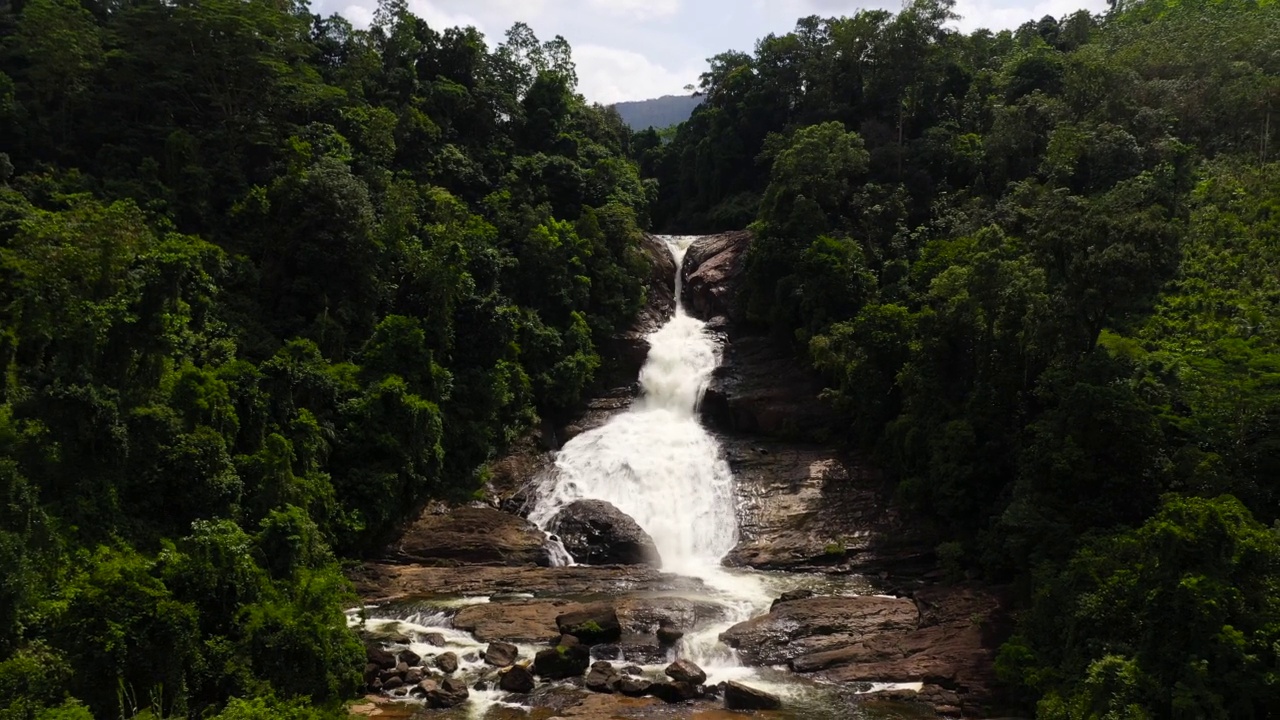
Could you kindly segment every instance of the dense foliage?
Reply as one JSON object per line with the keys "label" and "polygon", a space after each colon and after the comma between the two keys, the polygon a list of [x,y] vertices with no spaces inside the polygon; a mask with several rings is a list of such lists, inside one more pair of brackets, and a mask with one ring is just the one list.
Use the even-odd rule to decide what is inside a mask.
{"label": "dense foliage", "polygon": [[700,85],[706,100],[667,146],[641,133],[635,147],[644,169],[662,181],[655,219],[677,231],[755,228],[741,310],[747,319],[791,345],[829,379],[829,398],[847,414],[849,442],[871,449],[896,479],[900,497],[932,522],[947,561],[1021,589],[1020,630],[1002,651],[1000,669],[1013,692],[1045,718],[1264,718],[1280,706],[1280,491],[1275,474],[1280,462],[1280,159],[1273,136],[1280,113],[1280,5],[1268,1],[1167,0],[1121,3],[1105,16],[1047,17],[1010,32],[956,32],[949,0],[917,0],[897,14],[872,9],[839,19],[805,18],[792,33],[761,39],[754,52],[717,55]]}
{"label": "dense foliage", "polygon": [[223,710],[223,718],[321,717],[300,700],[331,708],[356,690],[365,657],[341,610],[353,600],[336,559],[370,551],[430,497],[470,497],[483,483],[482,465],[540,417],[554,418],[576,406],[601,366],[600,342],[628,324],[643,300],[638,235],[652,194],[627,156],[631,136],[617,116],[577,96],[570,49],[562,39],[542,43],[522,24],[492,47],[474,29],[433,30],[396,0],[384,1],[370,30],[309,14],[305,1],[277,0],[18,0],[0,6],[0,600],[0,719],[206,715]]}

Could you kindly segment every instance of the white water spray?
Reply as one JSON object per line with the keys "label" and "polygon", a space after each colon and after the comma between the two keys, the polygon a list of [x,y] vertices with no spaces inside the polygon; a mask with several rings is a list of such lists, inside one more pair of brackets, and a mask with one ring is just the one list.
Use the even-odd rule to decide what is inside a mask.
{"label": "white water spray", "polygon": [[718,641],[720,631],[761,611],[772,597],[757,577],[726,572],[720,561],[737,543],[737,524],[732,473],[715,439],[701,426],[696,411],[711,375],[720,360],[720,344],[702,321],[687,314],[682,305],[680,267],[693,237],[665,237],[676,263],[676,308],[672,318],[649,337],[650,350],[640,374],[642,395],[630,409],[610,419],[605,425],[573,438],[559,451],[553,469],[543,478],[530,520],[545,529],[561,509],[579,498],[605,500],[630,516],[653,537],[663,560],[663,571],[701,578],[729,608],[728,622],[687,635],[681,645],[682,654],[709,668],[729,669],[738,665],[734,653]]}
{"label": "white water spray", "polygon": [[694,237],[671,237],[667,240],[677,264],[675,316],[649,337],[650,351],[639,378],[643,394],[629,410],[614,417],[601,427],[573,438],[559,451],[553,470],[544,479],[530,520],[544,529],[560,509],[577,499],[589,498],[607,501],[631,517],[652,536],[664,561],[663,570],[704,577],[738,541],[731,471],[720,454],[719,447],[698,421],[696,409],[710,376],[719,361],[719,344],[702,321],[688,315],[681,306],[679,266]]}

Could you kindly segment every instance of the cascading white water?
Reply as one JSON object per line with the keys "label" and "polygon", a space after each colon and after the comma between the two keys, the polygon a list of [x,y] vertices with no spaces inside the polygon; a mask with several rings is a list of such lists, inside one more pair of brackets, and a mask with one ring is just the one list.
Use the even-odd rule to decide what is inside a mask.
{"label": "cascading white water", "polygon": [[640,374],[642,395],[630,409],[610,419],[605,425],[571,439],[558,453],[553,469],[543,477],[530,519],[545,530],[561,508],[578,499],[606,500],[631,517],[651,535],[661,555],[664,571],[701,578],[727,608],[725,622],[691,632],[681,641],[681,653],[710,670],[733,673],[742,671],[733,652],[717,640],[721,631],[766,609],[771,597],[758,577],[727,572],[719,563],[737,542],[737,524],[732,473],[715,439],[700,424],[696,410],[712,373],[720,361],[720,345],[705,323],[687,314],[682,306],[680,269],[685,253],[696,237],[665,237],[676,263],[676,307],[672,318],[649,337],[650,350]]}
{"label": "cascading white water", "polygon": [[579,498],[605,500],[630,516],[654,538],[667,571],[704,577],[718,569],[721,558],[736,544],[737,532],[731,472],[717,444],[697,420],[697,406],[711,374],[719,362],[719,345],[703,322],[687,314],[680,303],[680,265],[693,237],[670,237],[666,240],[676,262],[676,306],[673,318],[649,337],[650,351],[639,378],[643,394],[629,410],[610,419],[606,425],[573,438],[559,451],[553,470],[544,479],[530,520],[544,529],[559,510]]}

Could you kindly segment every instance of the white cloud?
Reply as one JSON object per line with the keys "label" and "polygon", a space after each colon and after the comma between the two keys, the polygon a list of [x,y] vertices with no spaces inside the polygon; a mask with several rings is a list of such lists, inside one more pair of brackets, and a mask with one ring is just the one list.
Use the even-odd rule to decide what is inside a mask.
{"label": "white cloud", "polygon": [[640,53],[621,49],[596,45],[583,45],[573,48],[579,79],[579,91],[590,101],[608,104],[626,100],[657,97],[668,94],[679,94],[685,85],[696,81],[704,63],[692,60],[679,69],[671,69],[655,63]]}
{"label": "white cloud", "polygon": [[587,0],[593,8],[615,15],[624,16],[643,21],[652,19],[672,17],[680,12],[680,0]]}

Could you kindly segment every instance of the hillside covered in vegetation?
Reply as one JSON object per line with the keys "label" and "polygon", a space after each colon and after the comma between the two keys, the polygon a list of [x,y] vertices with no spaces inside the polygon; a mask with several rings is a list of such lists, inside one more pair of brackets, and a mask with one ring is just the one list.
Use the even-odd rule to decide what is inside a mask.
{"label": "hillside covered in vegetation", "polygon": [[[577,97],[573,63],[564,40],[543,42],[519,24],[493,49],[474,29],[431,29],[400,2],[387,2],[369,30],[310,15],[305,3],[252,0],[107,1],[21,0],[0,10],[0,664],[0,718],[77,717],[121,718],[140,713],[196,717],[218,711],[230,698],[295,697],[330,708],[355,695],[366,658],[341,611],[355,602],[336,560],[378,549],[389,531],[433,497],[468,499],[484,482],[477,470],[539,417],[555,418],[577,405],[601,364],[598,343],[629,322],[642,301],[638,227],[647,222],[648,190],[626,156],[630,135],[617,116]],[[310,717],[266,699],[231,707],[223,717]]]}
{"label": "hillside covered in vegetation", "polygon": [[740,312],[824,374],[844,442],[870,451],[937,542],[938,561],[954,576],[1011,586],[1019,619],[998,666],[1012,704],[1043,719],[1266,718],[1280,703],[1280,160],[1274,138],[1280,113],[1280,6],[1270,0],[1150,0],[1030,22],[1015,31],[958,33],[949,0],[916,0],[901,11],[801,19],[794,32],[712,58],[699,106],[668,143],[578,96],[570,47],[517,24],[500,42],[470,29],[430,28],[399,0],[386,0],[369,30],[313,15],[302,0],[14,0],[0,16],[0,720],[215,716],[227,720],[340,717],[360,685],[365,654],[341,611],[355,602],[339,563],[374,552],[430,499],[469,500],[484,486],[483,466],[540,419],[567,419],[592,391],[605,340],[628,325],[643,301],[640,230],[754,230]]}
{"label": "hillside covered in vegetation", "polygon": [[1014,32],[955,32],[947,0],[918,0],[898,14],[875,10],[837,19],[803,18],[792,33],[762,39],[754,54],[731,52],[713,58],[700,86],[707,99],[666,147],[642,133],[637,139],[645,172],[661,179],[656,222],[681,232],[755,228],[741,305],[746,318],[793,348],[828,378],[828,397],[846,413],[846,441],[870,450],[896,482],[898,496],[934,527],[940,560],[955,572],[1013,584],[1020,601],[1018,633],[1004,646],[999,669],[1010,691],[1041,718],[1264,718],[1280,707],[1280,336],[1280,156],[1274,136],[1280,113],[1280,6],[1270,2],[1148,0],[1121,4],[1104,18],[1084,12],[1027,23]]}

